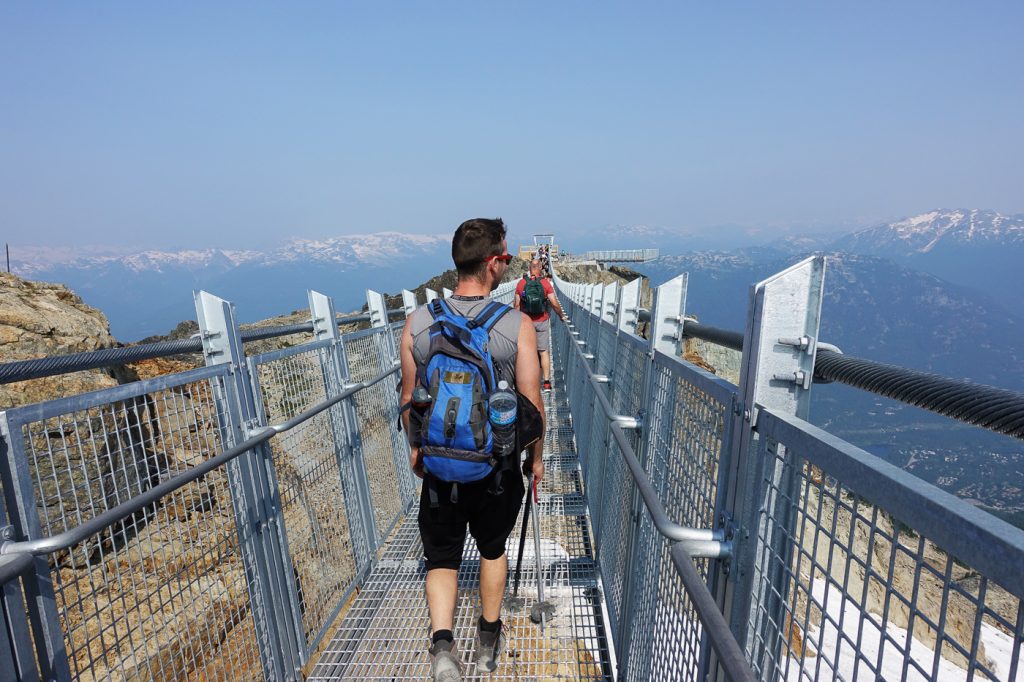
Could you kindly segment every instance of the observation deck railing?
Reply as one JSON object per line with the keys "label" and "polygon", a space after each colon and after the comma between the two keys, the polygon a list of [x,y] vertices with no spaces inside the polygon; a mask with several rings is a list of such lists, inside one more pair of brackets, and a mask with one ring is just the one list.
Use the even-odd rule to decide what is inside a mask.
{"label": "observation deck railing", "polygon": [[659,258],[659,249],[620,249],[618,250],[593,250],[569,255],[569,260],[593,261],[614,263],[615,262],[622,262],[645,263]]}

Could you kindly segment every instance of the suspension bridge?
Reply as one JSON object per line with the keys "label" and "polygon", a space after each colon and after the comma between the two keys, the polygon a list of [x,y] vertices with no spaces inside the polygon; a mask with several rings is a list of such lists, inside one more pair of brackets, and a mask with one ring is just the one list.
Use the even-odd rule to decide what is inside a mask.
{"label": "suspension bridge", "polygon": [[[554,390],[546,394],[545,477],[538,490],[539,548],[523,556],[523,612],[505,614],[510,644],[491,680],[1022,679],[1024,533],[805,421],[814,380],[844,381],[1018,438],[1024,437],[1024,395],[851,359],[818,338],[825,260],[814,257],[753,286],[744,334],[706,328],[686,320],[686,275],[665,282],[643,306],[639,280],[626,286],[555,282],[570,323],[553,323]],[[397,311],[378,292],[367,292],[368,314],[339,318],[329,298],[311,290],[309,323],[241,332],[231,303],[203,291],[195,295],[200,334],[182,341],[0,365],[0,381],[6,382],[181,353],[202,353],[204,367],[0,412],[0,680],[414,680],[428,675],[428,621],[422,590],[424,571],[416,523],[418,485],[408,466],[408,445],[397,427],[397,345],[404,318],[421,303],[407,290]],[[462,564],[455,633],[468,679],[485,678],[470,664],[479,560],[470,541]],[[696,336],[742,352],[740,380],[734,385],[679,358],[685,336]],[[540,626],[527,617],[541,587],[557,611]],[[253,341],[288,337],[281,349],[253,353]],[[366,329],[342,334],[338,321],[362,323]],[[508,303],[515,284],[510,282],[492,295]],[[518,528],[508,548],[514,566]]]}

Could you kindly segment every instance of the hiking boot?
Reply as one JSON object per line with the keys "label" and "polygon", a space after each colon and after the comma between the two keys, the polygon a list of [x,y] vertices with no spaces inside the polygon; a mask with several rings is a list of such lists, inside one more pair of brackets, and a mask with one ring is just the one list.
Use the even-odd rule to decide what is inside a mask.
{"label": "hiking boot", "polygon": [[501,653],[505,650],[506,640],[502,625],[499,625],[499,629],[494,632],[484,631],[477,627],[476,644],[474,656],[478,671],[493,672],[497,669],[497,660]]}
{"label": "hiking boot", "polygon": [[550,380],[544,380],[543,383],[543,390],[548,391],[552,390],[552,385]]}
{"label": "hiking boot", "polygon": [[431,668],[431,679],[435,682],[462,682],[462,667],[457,655],[457,650],[452,642],[442,640],[430,647],[429,651],[432,657]]}

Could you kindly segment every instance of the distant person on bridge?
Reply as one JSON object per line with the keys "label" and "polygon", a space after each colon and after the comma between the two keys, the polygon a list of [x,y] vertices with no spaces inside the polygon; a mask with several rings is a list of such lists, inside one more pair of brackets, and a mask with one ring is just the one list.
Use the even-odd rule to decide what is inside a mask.
{"label": "distant person on bridge", "polygon": [[[461,679],[461,664],[454,643],[454,617],[458,595],[458,571],[462,558],[467,526],[480,552],[480,598],[483,611],[477,622],[475,658],[479,672],[493,671],[506,642],[500,617],[508,570],[505,543],[515,525],[525,491],[519,463],[520,443],[530,454],[521,469],[531,472],[538,483],[543,477],[543,417],[536,333],[528,317],[497,303],[499,310],[476,328],[489,329],[487,342],[495,373],[520,394],[517,426],[525,428],[524,422],[532,416],[533,440],[516,438],[512,473],[498,465],[481,481],[451,483],[429,470],[435,448],[431,446],[426,466],[415,434],[410,431],[410,416],[418,385],[432,390],[437,378],[424,377],[432,347],[432,331],[441,332],[430,306],[420,307],[409,317],[402,334],[400,352],[402,379],[401,387],[402,421],[411,441],[411,465],[415,474],[423,479],[418,520],[426,567],[426,597],[431,623],[432,677],[439,682],[454,682]],[[492,304],[489,295],[503,279],[511,256],[507,253],[506,228],[500,219],[472,219],[459,226],[452,240],[452,254],[459,280],[453,294],[443,303],[457,315],[475,322],[484,318],[483,312]],[[449,400],[444,417],[446,439],[449,418],[459,420],[459,403]],[[458,377],[471,373],[447,371],[445,381],[468,383]],[[433,436],[423,435],[423,443]]]}
{"label": "distant person on bridge", "polygon": [[530,317],[536,331],[537,346],[543,379],[543,390],[551,390],[550,329],[549,307],[554,310],[564,323],[565,316],[556,296],[551,281],[542,275],[542,262],[538,259],[533,259],[529,267],[529,275],[524,277],[517,285],[515,294],[514,307]]}

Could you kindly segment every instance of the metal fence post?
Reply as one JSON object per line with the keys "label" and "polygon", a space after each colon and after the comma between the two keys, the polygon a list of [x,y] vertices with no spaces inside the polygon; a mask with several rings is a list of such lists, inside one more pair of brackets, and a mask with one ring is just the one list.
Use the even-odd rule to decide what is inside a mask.
{"label": "metal fence post", "polygon": [[688,279],[688,275],[684,273],[664,283],[656,288],[652,308],[649,336],[652,352],[660,351],[672,357],[678,357],[683,345],[682,329]]}
{"label": "metal fence post", "polygon": [[[340,404],[340,423],[336,423],[335,412],[331,412],[331,422],[340,475],[350,468],[343,466],[343,459],[348,458],[352,462],[353,480],[345,478],[341,481],[347,505],[354,506],[362,522],[356,525],[349,516],[349,527],[356,553],[357,565],[360,572],[368,570],[377,549],[377,537],[368,477],[359,442],[359,424],[352,401],[348,399]],[[335,369],[333,380],[328,385],[336,386],[340,393],[350,381],[346,351],[336,320],[335,307],[332,299],[318,292],[310,290],[308,295],[315,336],[318,340],[329,339],[333,341],[330,351],[334,359]]]}
{"label": "metal fence post", "polygon": [[637,334],[638,317],[640,305],[640,294],[642,282],[642,278],[637,278],[622,287],[619,302],[619,307],[617,311],[616,324],[619,330],[633,335]]}
{"label": "metal fence post", "polygon": [[426,288],[425,291],[426,303],[428,304],[439,297],[436,291],[430,288]]}
{"label": "metal fence post", "polygon": [[445,298],[449,298],[453,295],[453,291],[450,289],[446,287],[444,287],[442,291],[444,299]]}
{"label": "metal fence post", "polygon": [[619,288],[617,283],[613,282],[605,286],[602,296],[603,308],[601,315],[602,319],[615,326],[617,318],[617,312],[619,305]]}
{"label": "metal fence post", "polygon": [[[366,296],[370,318],[370,325],[374,327],[379,327],[388,328],[389,324],[389,317],[385,299],[382,293],[367,289]],[[391,334],[384,334],[385,339],[381,342],[385,345],[381,350],[391,357],[397,357],[397,348],[395,347],[393,338]]]}
{"label": "metal fence post", "polygon": [[[17,608],[22,603],[17,581],[2,586],[4,604],[11,625],[26,626],[24,606],[28,613],[27,624],[31,625],[37,663],[43,680],[71,681],[71,671],[47,556],[36,556],[33,561],[33,566],[19,579],[27,600],[22,609]],[[11,539],[16,541],[43,537],[30,470],[20,431],[13,433],[5,411],[0,413],[0,475],[5,499],[0,500],[0,527],[11,523]],[[31,679],[35,674],[35,664],[26,650],[27,628],[17,645],[18,666],[27,669],[26,678]],[[10,511],[9,518],[4,514],[2,506]]]}
{"label": "metal fence post", "polygon": [[[677,356],[682,342],[682,320],[685,309],[688,276],[685,272],[669,280],[656,288],[653,293],[652,311],[648,337],[649,350],[642,385],[641,431],[636,454],[639,461],[656,487],[659,497],[663,497],[665,476],[652,468],[650,453],[655,448],[659,434],[655,433],[655,424],[661,431],[662,440],[670,425],[668,417],[661,412],[672,407],[658,404],[654,395],[655,374],[654,359],[656,353],[660,352],[673,357]],[[619,677],[626,680],[631,665],[638,666],[636,679],[649,680],[654,620],[636,619],[637,581],[644,574],[657,585],[660,566],[660,552],[651,547],[644,547],[639,541],[639,525],[646,513],[638,492],[634,492],[632,504],[635,531],[630,534],[630,557],[627,570],[634,578],[629,581],[623,604],[623,617],[620,629]],[[634,331],[637,312],[628,313],[624,302],[618,324],[620,328],[628,327],[632,315]],[[635,298],[636,304],[628,307],[639,309],[639,280],[636,280]],[[652,536],[655,543],[664,542],[660,536]],[[651,571],[646,573],[641,569],[651,563]],[[643,647],[640,651],[633,650],[633,644]]]}
{"label": "metal fence post", "polygon": [[405,312],[407,318],[413,313],[417,306],[416,296],[415,293],[406,289],[402,290],[403,305]]}
{"label": "metal fence post", "polygon": [[[383,373],[399,360],[399,351],[390,327],[389,319],[382,294],[367,289],[367,299],[371,314],[371,326],[382,328],[382,332],[378,337],[378,350],[381,361],[379,369]],[[391,432],[393,454],[398,486],[404,505],[412,500],[414,489],[411,470],[408,464],[410,453],[407,439],[393,431]],[[393,409],[396,419],[400,408],[398,390],[391,390],[385,399]],[[446,288],[446,297],[452,293]]]}
{"label": "metal fence post", "polygon": [[[265,675],[270,680],[299,680],[305,656],[302,624],[295,620],[297,594],[284,539],[284,525],[269,445],[264,444],[226,464],[233,503],[240,550],[243,559]],[[222,392],[217,390],[218,414],[224,443],[234,445],[246,439],[252,431],[264,425],[259,420],[233,304],[201,290],[195,294],[196,309],[206,365],[230,364],[231,372]]]}
{"label": "metal fence post", "polygon": [[[795,473],[759,458],[756,442],[757,405],[803,418],[807,417],[820,319],[825,267],[823,255],[805,260],[751,287],[739,389],[739,401],[734,409],[732,448],[728,461],[721,464],[726,471],[725,485],[720,486],[718,507],[732,515],[734,554],[728,581],[720,581],[716,594],[738,642],[744,647],[752,663],[761,655],[776,661],[778,651],[766,651],[763,647],[781,644],[772,637],[750,631],[751,614],[761,603],[778,625],[781,621],[789,580],[784,570],[770,577],[767,589],[753,583],[763,511],[772,516],[779,496],[795,500],[797,479]],[[783,566],[789,566],[795,518],[776,519],[776,530],[768,540],[777,556],[783,557]],[[778,496],[767,497],[766,480],[780,492]],[[776,671],[761,671],[772,676]]]}

